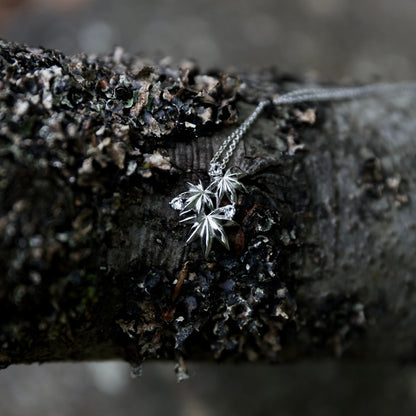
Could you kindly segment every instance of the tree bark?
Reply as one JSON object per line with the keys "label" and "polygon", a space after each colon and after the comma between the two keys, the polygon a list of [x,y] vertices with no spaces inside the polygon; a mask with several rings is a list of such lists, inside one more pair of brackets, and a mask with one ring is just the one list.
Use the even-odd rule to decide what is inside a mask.
{"label": "tree bark", "polygon": [[209,360],[289,361],[300,358],[348,355],[361,359],[415,360],[416,333],[416,210],[416,103],[412,94],[389,95],[330,104],[303,103],[295,106],[268,107],[238,146],[229,166],[238,166],[244,173],[243,182],[248,191],[238,198],[236,223],[227,227],[231,250],[215,244],[208,260],[203,258],[198,240],[185,246],[189,228],[180,223],[168,201],[185,190],[186,181],[208,183],[207,170],[210,158],[226,136],[252,111],[259,100],[303,86],[271,72],[227,75],[216,70],[204,75],[190,62],[178,68],[132,56],[117,48],[109,57],[65,56],[61,53],[1,41],[0,114],[0,364],[117,358],[140,364],[145,359],[182,357]]}

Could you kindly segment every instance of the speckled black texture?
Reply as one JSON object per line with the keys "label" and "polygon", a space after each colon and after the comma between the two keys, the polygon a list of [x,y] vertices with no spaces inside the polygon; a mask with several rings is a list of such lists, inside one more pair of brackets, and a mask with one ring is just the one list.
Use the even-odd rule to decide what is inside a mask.
{"label": "speckled black texture", "polygon": [[[147,359],[163,358],[178,359],[178,373],[182,373],[182,358],[274,362],[318,354],[342,355],[361,343],[364,332],[391,307],[385,286],[366,286],[365,269],[384,277],[388,264],[380,263],[379,250],[360,257],[358,251],[348,251],[348,241],[360,227],[368,229],[367,241],[381,233],[370,230],[388,210],[373,202],[387,201],[411,225],[411,194],[415,188],[413,180],[380,163],[380,156],[357,149],[359,169],[351,171],[349,180],[358,187],[356,200],[340,191],[344,143],[335,147],[324,140],[338,128],[326,126],[335,118],[328,108],[305,104],[277,109],[269,106],[237,150],[233,162],[242,168],[248,192],[239,196],[235,224],[227,226],[231,249],[227,251],[216,244],[208,260],[202,258],[198,241],[184,247],[187,231],[168,204],[170,197],[181,192],[186,181],[209,181],[206,168],[214,147],[261,99],[292,87],[273,73],[229,75],[216,72],[201,75],[191,62],[178,68],[125,54],[119,47],[109,56],[64,56],[57,52],[2,42],[0,58],[0,365],[21,362],[120,357],[137,364]],[[356,213],[350,228],[342,228],[337,215],[343,211]],[[347,272],[353,263],[363,276]],[[397,355],[411,356],[408,348]]]}
{"label": "speckled black texture", "polygon": [[[279,232],[271,234],[272,227],[277,228],[281,217],[276,208],[264,208],[264,191],[254,187],[244,204],[254,208],[248,213],[241,209],[239,215],[243,225],[237,232],[248,241],[241,242],[238,255],[221,254],[217,262],[193,261],[181,292],[175,302],[171,301],[174,275],[142,263],[140,258],[120,266],[116,272],[106,264],[106,240],[120,239],[116,245],[129,243],[118,223],[121,208],[131,203],[139,204],[143,192],[160,192],[161,183],[176,180],[175,174],[154,168],[146,155],[156,150],[163,156],[163,148],[174,146],[175,140],[193,140],[202,133],[212,133],[222,125],[237,122],[235,100],[241,81],[236,77],[217,74],[200,75],[194,66],[177,70],[162,66],[152,66],[126,55],[92,58],[84,56],[68,58],[57,52],[2,43],[1,104],[2,179],[1,183],[2,255],[1,315],[3,323],[0,341],[6,356],[27,356],[31,361],[32,338],[44,348],[46,358],[56,335],[62,343],[72,344],[73,332],[82,333],[89,326],[95,338],[101,325],[89,321],[95,314],[104,323],[115,311],[106,309],[109,295],[105,286],[115,284],[118,297],[125,300],[117,306],[116,322],[132,337],[141,358],[172,357],[175,350],[191,351],[194,337],[204,333],[215,358],[258,354],[275,358],[280,346],[279,333],[286,320],[291,321],[297,307],[278,271],[282,256]],[[153,214],[144,210],[134,221],[146,223]],[[117,330],[111,326],[101,337],[112,337]],[[262,339],[267,334],[272,353]],[[251,342],[244,342],[246,329],[250,334]],[[87,345],[70,346],[78,350]]]}

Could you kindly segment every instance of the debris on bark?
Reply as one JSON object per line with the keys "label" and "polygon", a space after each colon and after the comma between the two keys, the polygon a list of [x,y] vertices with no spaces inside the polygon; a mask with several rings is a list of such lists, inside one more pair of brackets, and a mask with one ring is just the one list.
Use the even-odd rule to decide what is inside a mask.
{"label": "debris on bark", "polygon": [[[238,199],[236,224],[229,227],[231,251],[216,246],[207,261],[201,257],[198,241],[185,247],[186,231],[167,204],[188,180],[208,182],[207,168],[214,149],[259,100],[294,87],[274,73],[246,74],[200,73],[195,64],[175,68],[126,54],[120,48],[108,56],[65,56],[58,52],[0,41],[0,366],[24,362],[122,357],[132,363],[140,374],[142,361],[159,358],[178,360],[178,378],[187,377],[183,358],[275,362],[319,354],[354,354],[406,359],[414,357],[415,334],[392,326],[397,318],[407,329],[416,322],[409,305],[416,300],[414,280],[415,262],[409,251],[416,237],[405,232],[416,225],[414,212],[416,151],[404,150],[415,130],[416,107],[403,98],[339,104],[337,109],[305,103],[292,107],[268,108],[238,148],[231,162],[241,167],[248,192]],[[404,338],[399,347],[378,349],[376,343],[388,329]],[[385,114],[394,105],[395,127]]]}

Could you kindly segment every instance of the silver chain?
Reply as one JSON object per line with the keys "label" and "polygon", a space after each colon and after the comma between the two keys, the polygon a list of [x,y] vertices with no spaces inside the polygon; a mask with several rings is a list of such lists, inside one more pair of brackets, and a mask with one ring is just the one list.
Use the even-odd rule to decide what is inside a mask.
{"label": "silver chain", "polygon": [[402,91],[416,90],[416,82],[403,82],[393,84],[385,83],[373,84],[357,87],[332,87],[324,88],[320,87],[293,91],[278,97],[271,102],[275,105],[291,104],[309,101],[330,101],[343,100],[369,96],[385,94]]}
{"label": "silver chain", "polygon": [[219,159],[225,150],[227,150],[223,159],[220,164],[221,169],[224,170],[230,159],[238,143],[245,133],[258,117],[267,103],[267,101],[260,101],[256,108],[252,113],[231,135],[226,138],[218,150],[214,155],[210,162],[211,168],[213,164],[218,162]]}
{"label": "silver chain", "polygon": [[268,101],[264,100],[259,103],[251,114],[239,127],[224,140],[220,147],[211,159],[208,173],[211,178],[210,184],[205,188],[201,182],[196,185],[188,183],[188,191],[182,193],[170,201],[171,207],[186,217],[181,222],[193,222],[191,233],[186,243],[189,243],[200,236],[203,252],[208,258],[214,238],[219,241],[228,249],[228,240],[222,223],[232,221],[236,211],[235,205],[237,192],[246,189],[239,181],[240,174],[233,172],[232,167],[224,172],[239,142],[250,127],[254,123],[268,103],[275,106],[299,103],[309,101],[330,101],[343,100],[402,91],[406,92],[416,89],[416,82],[404,82],[395,84],[375,84],[358,87],[334,88],[323,88],[319,87],[299,90],[290,92]]}
{"label": "silver chain", "polygon": [[[311,101],[331,101],[344,100],[401,91],[407,91],[411,89],[416,89],[416,83],[412,82],[402,82],[404,83],[389,84],[385,83],[375,84],[357,87],[334,87],[322,88],[322,87],[302,89],[284,94],[270,101],[260,101],[256,108],[248,118],[229,136],[224,141],[213,157],[210,162],[210,176],[218,176],[219,172],[225,169],[236,148],[237,145],[249,128],[259,116],[266,105],[270,103],[276,106],[287,104],[293,104]],[[225,152],[223,159],[219,162],[220,157]]]}

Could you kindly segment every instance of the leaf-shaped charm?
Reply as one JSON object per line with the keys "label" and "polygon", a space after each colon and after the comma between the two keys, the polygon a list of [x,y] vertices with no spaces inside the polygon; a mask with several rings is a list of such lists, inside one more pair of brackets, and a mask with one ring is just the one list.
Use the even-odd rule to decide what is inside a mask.
{"label": "leaf-shaped charm", "polygon": [[181,194],[185,199],[184,205],[182,209],[182,213],[193,210],[198,214],[202,212],[206,205],[210,210],[214,207],[212,199],[214,195],[214,193],[208,189],[210,188],[205,189],[200,181],[198,185],[187,183],[188,187],[188,191]]}
{"label": "leaf-shaped charm", "polygon": [[216,188],[215,193],[217,201],[217,207],[225,194],[232,204],[234,204],[236,200],[236,195],[237,191],[242,190],[246,191],[244,185],[239,182],[238,178],[240,175],[236,173],[232,173],[232,169],[230,167],[223,176],[216,177],[208,188]]}
{"label": "leaf-shaped charm", "polygon": [[[232,221],[236,211],[235,206],[236,192],[239,190],[245,190],[244,186],[238,181],[238,174],[229,169],[223,176],[214,177],[210,185],[205,189],[200,180],[198,184],[187,183],[188,190],[170,201],[171,207],[179,211],[182,218],[180,222],[192,222],[191,233],[187,241],[189,243],[199,237],[201,241],[202,248],[205,259],[209,255],[214,239],[218,239],[228,250],[229,244],[223,226],[223,222]],[[221,204],[225,195],[231,203],[227,205]],[[214,195],[216,200],[216,206],[214,209]]]}
{"label": "leaf-shaped charm", "polygon": [[191,233],[187,241],[188,244],[199,236],[201,239],[201,243],[204,256],[207,258],[212,246],[213,240],[216,239],[220,241],[228,250],[229,248],[228,241],[223,227],[220,221],[227,220],[227,218],[218,208],[208,214],[203,213],[198,217],[196,222],[192,225]]}

